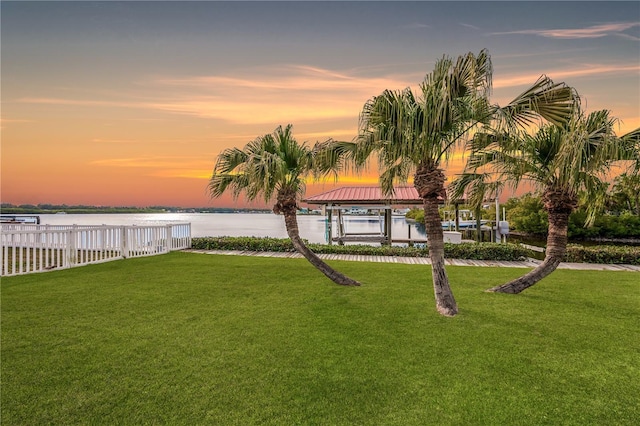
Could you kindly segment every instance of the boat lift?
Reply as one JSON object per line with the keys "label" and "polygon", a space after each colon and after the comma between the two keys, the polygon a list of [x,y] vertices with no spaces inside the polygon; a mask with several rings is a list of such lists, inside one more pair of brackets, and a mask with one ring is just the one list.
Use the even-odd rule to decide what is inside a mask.
{"label": "boat lift", "polygon": [[[378,210],[378,219],[380,230],[379,232],[348,232],[345,222],[344,206],[334,205],[328,204],[324,209],[327,218],[326,223],[326,234],[328,243],[336,242],[340,245],[344,245],[345,242],[354,242],[377,243],[384,245],[390,245],[392,241],[391,236],[392,214],[392,208],[390,205],[374,206],[367,206],[367,210]],[[333,237],[333,216],[335,212],[337,222],[337,235]]]}
{"label": "boat lift", "polygon": [[35,225],[40,224],[40,217],[36,215],[0,215],[0,222],[4,224],[33,224]]}

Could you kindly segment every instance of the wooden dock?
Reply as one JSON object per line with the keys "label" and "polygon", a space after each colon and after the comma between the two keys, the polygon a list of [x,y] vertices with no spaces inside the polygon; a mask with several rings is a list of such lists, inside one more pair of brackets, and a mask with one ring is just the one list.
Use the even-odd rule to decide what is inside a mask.
{"label": "wooden dock", "polygon": [[[426,257],[375,256],[365,255],[327,254],[317,254],[321,259],[331,261],[335,260],[386,263],[409,264],[431,264],[430,258]],[[534,259],[528,259],[524,261],[502,261],[480,260],[454,259],[445,259],[445,265],[458,266],[497,267],[522,268],[534,268],[542,262]],[[199,250],[187,249],[186,252],[205,254],[224,255],[256,256],[261,257],[284,258],[302,258],[303,256],[296,252],[267,252],[245,251],[217,250]],[[596,264],[584,263],[561,263],[557,269],[587,270],[596,271],[617,271],[640,272],[640,266],[631,265]]]}

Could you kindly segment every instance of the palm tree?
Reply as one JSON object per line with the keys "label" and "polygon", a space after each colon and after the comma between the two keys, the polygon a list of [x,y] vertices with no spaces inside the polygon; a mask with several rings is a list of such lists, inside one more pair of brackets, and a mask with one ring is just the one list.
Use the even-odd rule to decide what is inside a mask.
{"label": "palm tree", "polygon": [[460,177],[456,185],[458,189],[472,183],[479,170],[487,170],[496,174],[494,178],[498,181],[510,183],[515,189],[522,181],[530,182],[534,189],[541,193],[544,208],[548,215],[549,224],[545,259],[540,265],[520,278],[488,290],[493,292],[518,293],[532,286],[555,270],[566,252],[569,215],[577,208],[579,192],[584,191],[589,197],[587,225],[593,222],[596,213],[603,205],[606,198],[606,174],[614,163],[624,157],[624,145],[621,139],[616,137],[613,129],[617,121],[607,110],[596,111],[586,116],[577,107],[569,122],[564,125],[548,124],[539,128],[535,134],[524,133],[498,136],[494,134],[477,134],[470,143],[471,152],[466,166],[467,172]]}
{"label": "palm tree", "polygon": [[381,187],[386,194],[392,194],[394,182],[406,182],[413,173],[413,184],[423,202],[437,312],[447,316],[456,316],[458,308],[450,287],[444,264],[443,232],[437,206],[446,199],[445,178],[442,166],[473,127],[493,123],[501,126],[508,125],[527,124],[541,116],[554,122],[563,122],[569,114],[574,102],[573,91],[562,84],[555,84],[546,77],[541,77],[535,84],[504,108],[489,103],[488,96],[491,89],[492,65],[487,50],[482,50],[477,56],[469,53],[454,60],[444,57],[436,62],[433,72],[427,75],[415,95],[410,88],[398,91],[385,90],[382,94],[367,101],[361,115],[359,137],[353,143],[343,143],[343,149],[348,152],[357,169],[364,169],[373,153],[377,154]]}
{"label": "palm tree", "polygon": [[284,215],[286,229],[295,249],[300,253],[314,266],[330,279],[339,285],[356,286],[360,283],[336,271],[324,262],[308,248],[300,237],[297,219],[298,199],[305,191],[305,179],[311,176],[317,177],[339,172],[341,162],[327,150],[330,141],[316,144],[312,149],[305,144],[298,144],[292,135],[292,124],[283,129],[280,125],[272,134],[263,135],[248,143],[243,149],[233,148],[227,149],[219,154],[209,185],[210,195],[215,198],[230,190],[235,200],[243,192],[250,202],[261,196],[267,203],[271,201],[275,195],[274,213]]}

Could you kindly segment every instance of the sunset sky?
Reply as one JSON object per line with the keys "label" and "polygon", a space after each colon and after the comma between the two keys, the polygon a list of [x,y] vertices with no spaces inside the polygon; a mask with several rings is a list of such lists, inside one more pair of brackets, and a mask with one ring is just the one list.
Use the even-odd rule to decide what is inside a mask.
{"label": "sunset sky", "polygon": [[[245,205],[228,199],[210,200],[206,186],[219,152],[228,147],[241,147],[254,138],[291,122],[298,142],[333,139],[352,140],[356,134],[359,114],[365,101],[385,90],[416,87],[442,55],[455,56],[487,48],[494,66],[492,102],[507,103],[543,74],[574,87],[580,94],[587,112],[606,108],[622,121],[620,135],[640,126],[640,7],[637,2],[518,2],[365,2],[241,2],[19,2],[1,1],[1,201],[16,204],[78,204],[124,206],[160,205],[190,207]],[[306,195],[314,195],[334,186],[329,184],[308,186]],[[448,176],[462,169],[460,160],[449,165]],[[343,178],[339,185],[354,185],[354,179]],[[374,175],[358,183],[377,184]]]}

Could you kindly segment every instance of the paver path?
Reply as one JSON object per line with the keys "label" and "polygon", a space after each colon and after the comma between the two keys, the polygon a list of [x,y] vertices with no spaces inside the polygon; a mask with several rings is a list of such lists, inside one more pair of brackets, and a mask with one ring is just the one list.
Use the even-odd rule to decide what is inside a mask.
{"label": "paver path", "polygon": [[[355,255],[337,254],[317,254],[322,260],[335,260],[358,261],[386,263],[419,264],[431,264],[429,257],[407,257],[385,256]],[[445,264],[449,265],[462,266],[503,267],[528,268],[534,268],[542,262],[534,259],[529,259],[525,261],[497,261],[475,260],[453,259],[445,259]],[[302,258],[302,255],[296,252],[268,252],[246,251],[216,250],[195,250],[192,249],[184,251],[195,253],[207,254],[251,256],[285,258]],[[640,266],[632,265],[621,265],[578,263],[561,263],[557,269],[589,270],[614,271],[625,271],[640,272]]]}

